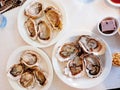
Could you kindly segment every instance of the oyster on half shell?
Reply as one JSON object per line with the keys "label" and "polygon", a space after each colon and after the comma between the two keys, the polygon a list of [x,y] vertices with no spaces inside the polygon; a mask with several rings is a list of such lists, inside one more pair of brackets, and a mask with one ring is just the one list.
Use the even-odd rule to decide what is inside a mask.
{"label": "oyster on half shell", "polygon": [[38,24],[38,32],[37,37],[38,41],[43,42],[45,42],[51,39],[52,35],[51,36],[52,33],[49,26],[48,25],[45,21],[40,21]]}
{"label": "oyster on half shell", "polygon": [[52,27],[56,30],[61,30],[62,28],[62,16],[58,10],[57,10],[53,7],[48,7],[44,10],[46,17],[50,23]]}
{"label": "oyster on half shell", "polygon": [[13,79],[15,80],[20,78],[21,75],[24,71],[24,67],[21,63],[19,64],[14,64],[10,69],[8,72],[8,76]]}
{"label": "oyster on half shell", "polygon": [[76,56],[76,58],[75,56],[73,60],[68,61],[67,66],[67,68],[65,68],[65,74],[69,76],[70,77],[74,78],[78,78],[84,76],[84,72],[85,74],[84,69],[84,63],[83,58]]}
{"label": "oyster on half shell", "polygon": [[35,82],[35,78],[33,73],[29,72],[26,72],[22,74],[20,79],[19,82],[22,87],[27,88],[33,87]]}
{"label": "oyster on half shell", "polygon": [[67,61],[73,58],[79,51],[75,44],[73,43],[67,43],[63,45],[58,48],[56,56],[58,59],[58,60],[62,62]]}
{"label": "oyster on half shell", "polygon": [[47,80],[44,74],[38,67],[34,67],[34,72],[33,70],[34,74],[34,75],[39,85],[42,86],[46,83]]}
{"label": "oyster on half shell", "polygon": [[26,16],[34,19],[39,17],[42,16],[42,4],[39,2],[33,2],[29,4],[25,9],[24,13]]}
{"label": "oyster on half shell", "polygon": [[34,40],[36,39],[37,35],[37,28],[35,22],[32,18],[28,18],[25,22],[24,24],[27,32],[30,38]]}
{"label": "oyster on half shell", "polygon": [[84,35],[80,36],[80,37],[78,42],[81,47],[82,47],[85,52],[89,54],[100,55],[104,54],[106,50],[106,46],[105,43],[97,39],[90,37],[92,36],[87,35]]}
{"label": "oyster on half shell", "polygon": [[100,57],[96,56],[91,54],[92,55],[88,54],[84,56],[85,67],[87,68],[85,68],[86,70],[85,69],[87,76],[91,78],[95,78],[99,76],[101,74],[102,70],[102,63]]}
{"label": "oyster on half shell", "polygon": [[40,65],[38,63],[39,59],[40,61],[41,59],[38,53],[35,52],[30,50],[25,51],[23,54],[22,54],[20,58],[20,62],[25,64],[26,66],[31,67],[38,65]]}

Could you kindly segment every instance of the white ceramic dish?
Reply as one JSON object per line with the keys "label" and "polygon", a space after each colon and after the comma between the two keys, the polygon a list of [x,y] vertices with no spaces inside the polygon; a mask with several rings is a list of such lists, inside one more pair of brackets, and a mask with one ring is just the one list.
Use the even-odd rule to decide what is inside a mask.
{"label": "white ceramic dish", "polygon": [[[108,75],[111,69],[112,63],[112,57],[110,49],[108,45],[107,44],[108,43],[104,43],[106,44],[106,51],[105,54],[101,56],[102,60],[103,68],[103,70],[100,76],[96,78],[92,79],[90,78],[86,78],[82,77],[77,79],[73,79],[64,75],[63,70],[64,67],[61,66],[61,64],[56,57],[56,51],[60,45],[61,45],[67,41],[71,41],[74,40],[75,37],[81,35],[90,35],[95,37],[99,37],[94,34],[95,33],[89,32],[83,32],[86,30],[82,30],[82,32],[78,33],[75,35],[73,35],[69,37],[63,38],[55,45],[52,56],[52,61],[54,69],[58,77],[66,84],[70,86],[75,88],[79,88],[83,89],[86,88],[90,88],[99,84],[103,81],[105,80],[105,79]],[[88,29],[87,31],[89,31]]]}
{"label": "white ceramic dish", "polygon": [[[98,32],[104,36],[112,36],[116,34],[118,32],[119,28],[119,21],[114,17],[106,17],[104,18],[98,22],[97,26],[97,30],[100,31]],[[102,21],[103,20],[108,19],[109,18],[114,19],[116,23],[117,27],[115,31],[109,34],[103,33],[100,29],[100,24]]]}
{"label": "white ceramic dish", "polygon": [[30,46],[24,46],[22,47],[21,47],[15,50],[10,56],[8,60],[6,69],[7,73],[7,77],[10,84],[14,90],[28,90],[28,89],[22,87],[17,83],[18,82],[14,80],[9,77],[8,76],[8,72],[11,66],[13,66],[13,65],[18,63],[20,58],[21,53],[26,50],[31,50],[36,52],[43,58],[41,62],[40,60],[40,65],[44,67],[42,68],[43,70],[44,71],[48,74],[47,77],[48,75],[47,79],[48,81],[46,85],[42,87],[36,86],[36,87],[29,90],[33,90],[47,90],[50,86],[52,82],[53,78],[53,70],[52,65],[49,58],[46,54],[45,52],[40,49]]}
{"label": "white ceramic dish", "polygon": [[116,7],[120,7],[120,3],[115,3],[112,1],[111,0],[107,0],[108,3]]}
{"label": "white ceramic dish", "polygon": [[[27,0],[22,6],[19,12],[18,19],[18,29],[21,36],[24,41],[33,46],[42,48],[43,47],[47,47],[56,43],[60,38],[63,34],[66,26],[66,20],[67,22],[66,17],[65,10],[64,10],[62,5],[61,5],[59,1],[53,0]],[[44,4],[44,5],[57,7],[60,11],[62,15],[63,21],[63,28],[58,34],[55,38],[54,38],[48,43],[41,43],[37,41],[32,40],[28,35],[28,34],[25,29],[24,23],[27,18],[24,14],[24,9],[32,2],[34,1],[38,1]]]}

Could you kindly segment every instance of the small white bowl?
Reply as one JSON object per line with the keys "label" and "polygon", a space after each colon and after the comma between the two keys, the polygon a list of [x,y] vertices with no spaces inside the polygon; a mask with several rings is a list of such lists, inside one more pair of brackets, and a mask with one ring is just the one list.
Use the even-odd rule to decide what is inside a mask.
{"label": "small white bowl", "polygon": [[120,7],[120,3],[116,3],[110,0],[107,0],[108,3],[116,7]]}
{"label": "small white bowl", "polygon": [[[118,31],[119,27],[119,23],[117,19],[114,17],[106,17],[104,18],[98,22],[97,27],[98,30],[100,34],[104,35],[105,36],[111,36],[115,35]],[[103,20],[108,20],[106,19],[110,20],[108,19],[114,19],[116,23],[117,27],[115,31],[112,32],[107,34],[107,33],[102,32],[100,28],[100,25]]]}

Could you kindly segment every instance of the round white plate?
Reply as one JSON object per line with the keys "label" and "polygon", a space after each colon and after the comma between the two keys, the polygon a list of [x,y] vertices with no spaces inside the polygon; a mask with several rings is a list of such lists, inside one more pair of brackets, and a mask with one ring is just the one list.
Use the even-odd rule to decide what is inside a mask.
{"label": "round white plate", "polygon": [[[52,55],[52,61],[54,69],[57,75],[63,82],[72,87],[77,88],[83,88],[81,89],[86,88],[90,88],[97,85],[103,81],[108,75],[111,69],[112,63],[112,56],[108,45],[106,44],[108,43],[105,43],[107,48],[106,47],[106,51],[105,54],[101,56],[103,66],[103,70],[99,77],[95,78],[88,78],[82,77],[77,79],[73,79],[64,75],[63,70],[64,67],[61,66],[61,64],[56,57],[56,51],[58,48],[60,46],[66,42],[68,41],[69,42],[74,40],[76,36],[83,35],[88,35],[100,38],[93,33],[91,32],[83,32],[87,30],[82,30],[82,32],[78,33],[77,33],[74,35],[72,35],[68,37],[63,38],[58,42],[57,43],[54,48]],[[102,40],[101,37],[100,39]],[[87,31],[89,31],[88,29]],[[103,42],[105,42],[104,40]]]}
{"label": "round white plate", "polygon": [[41,66],[43,66],[42,69],[45,73],[46,72],[48,77],[47,78],[48,81],[46,85],[42,87],[37,86],[34,88],[29,90],[47,90],[50,86],[52,82],[53,78],[53,70],[52,65],[49,58],[45,52],[40,49],[30,46],[25,46],[21,47],[15,50],[10,56],[7,63],[7,68],[6,66],[8,80],[10,84],[14,90],[28,90],[20,86],[17,82],[17,81],[14,80],[9,77],[8,76],[8,72],[11,66],[13,66],[13,65],[18,63],[20,59],[20,56],[22,53],[23,52],[26,50],[31,50],[36,52],[42,57],[42,61],[40,63]]}
{"label": "round white plate", "polygon": [[116,7],[120,7],[120,3],[115,3],[110,0],[107,0],[108,3]]}
{"label": "round white plate", "polygon": [[[18,29],[21,36],[24,41],[33,46],[42,48],[43,47],[47,47],[52,45],[55,44],[64,33],[64,32],[66,25],[66,17],[65,10],[64,10],[62,5],[61,5],[59,1],[53,0],[27,0],[22,6],[19,12],[18,17]],[[29,36],[25,29],[24,22],[25,22],[27,18],[24,14],[24,11],[27,6],[32,2],[34,1],[38,1],[44,4],[44,5],[57,7],[60,11],[62,15],[63,21],[63,29],[58,33],[56,37],[52,39],[49,43],[44,43],[44,44],[37,41],[32,40]]]}

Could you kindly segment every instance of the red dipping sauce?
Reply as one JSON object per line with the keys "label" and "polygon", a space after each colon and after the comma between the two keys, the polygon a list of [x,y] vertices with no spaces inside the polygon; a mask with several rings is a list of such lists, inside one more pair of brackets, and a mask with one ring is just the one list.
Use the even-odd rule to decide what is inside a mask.
{"label": "red dipping sauce", "polygon": [[113,3],[120,4],[120,0],[111,0]]}

